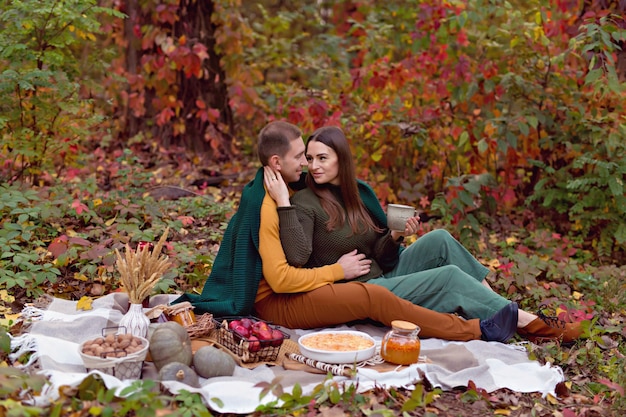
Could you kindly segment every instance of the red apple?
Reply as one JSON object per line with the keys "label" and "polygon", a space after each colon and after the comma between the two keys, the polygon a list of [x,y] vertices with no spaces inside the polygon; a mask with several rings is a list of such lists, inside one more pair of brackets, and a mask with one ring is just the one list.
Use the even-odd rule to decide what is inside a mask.
{"label": "red apple", "polygon": [[253,322],[254,321],[248,318],[242,318],[240,321],[242,326],[243,326],[248,329],[251,329]]}
{"label": "red apple", "polygon": [[247,338],[251,335],[250,334],[249,330],[244,327],[240,324],[238,324],[232,330],[236,333],[245,338]]}
{"label": "red apple", "polygon": [[271,329],[255,329],[254,331],[253,329],[253,334],[257,336],[260,341],[262,346],[266,346],[270,344],[269,340],[273,339],[272,338],[272,333]]}
{"label": "red apple", "polygon": [[272,338],[271,345],[274,346],[279,346],[282,344],[284,337],[283,333],[281,331],[277,329],[273,329],[272,332]]}
{"label": "red apple", "polygon": [[257,321],[252,324],[252,327],[253,331],[265,330],[266,331],[271,331],[271,330],[267,323],[263,321]]}
{"label": "red apple", "polygon": [[241,322],[238,320],[233,320],[229,322],[228,326],[230,330],[234,330],[236,326],[241,325]]}
{"label": "red apple", "polygon": [[248,348],[250,352],[256,352],[260,350],[261,346],[261,344],[256,336],[252,335],[248,338],[249,344]]}

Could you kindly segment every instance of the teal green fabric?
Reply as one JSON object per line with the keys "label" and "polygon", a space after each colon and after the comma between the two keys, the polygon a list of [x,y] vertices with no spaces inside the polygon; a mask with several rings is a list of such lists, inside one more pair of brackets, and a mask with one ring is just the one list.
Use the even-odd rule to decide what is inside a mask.
{"label": "teal green fabric", "polygon": [[438,229],[425,234],[407,248],[400,256],[400,260],[394,269],[378,278],[371,279],[367,282],[383,286],[402,298],[429,309],[446,313],[455,312],[467,318],[487,319],[511,302],[480,283],[490,271],[480,263],[461,244],[444,229]]}
{"label": "teal green fabric", "polygon": [[357,180],[359,192],[361,198],[364,204],[376,222],[386,228],[387,226],[387,218],[385,213],[382,208],[377,196],[373,190],[368,184],[361,180]]}
{"label": "teal green fabric", "polygon": [[[373,217],[375,221],[383,227],[386,228],[388,227],[387,222],[387,218],[386,214],[383,210],[379,200],[373,189],[369,185],[363,181],[357,180],[359,186],[359,190],[360,196],[363,202],[370,213]],[[399,251],[400,255],[405,250],[405,246],[400,246]]]}
{"label": "teal green fabric", "polygon": [[262,277],[262,261],[258,250],[259,244],[260,214],[262,202],[265,196],[265,190],[263,182],[263,168],[257,171],[255,178],[244,187],[238,210],[229,222],[210,274],[206,281],[201,294],[186,293],[174,301],[173,304],[188,300],[195,307],[194,311],[201,314],[208,312],[216,316],[239,315],[251,314],[259,283]]}

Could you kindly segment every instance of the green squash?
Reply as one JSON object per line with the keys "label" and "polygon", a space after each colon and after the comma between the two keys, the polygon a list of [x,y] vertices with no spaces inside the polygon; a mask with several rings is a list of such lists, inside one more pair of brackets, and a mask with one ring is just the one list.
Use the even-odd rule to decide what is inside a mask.
{"label": "green squash", "polygon": [[204,378],[210,378],[220,376],[232,376],[237,364],[231,355],[213,346],[204,346],[197,350],[193,357],[193,367],[198,375]]}
{"label": "green squash", "polygon": [[153,362],[158,370],[169,363],[178,362],[190,367],[193,356],[190,338],[185,328],[176,322],[166,322],[160,324],[153,330],[149,340],[149,351]]}
{"label": "green squash", "polygon": [[200,387],[199,379],[198,376],[194,370],[185,364],[177,362],[171,362],[164,366],[159,371],[159,381],[175,381],[183,383],[196,388]]}
{"label": "green squash", "polygon": [[190,339],[187,330],[183,326],[178,323],[174,321],[165,321],[167,322],[155,323],[151,323],[148,330],[148,341],[154,332],[158,329],[162,329],[166,328],[175,331],[182,340]]}

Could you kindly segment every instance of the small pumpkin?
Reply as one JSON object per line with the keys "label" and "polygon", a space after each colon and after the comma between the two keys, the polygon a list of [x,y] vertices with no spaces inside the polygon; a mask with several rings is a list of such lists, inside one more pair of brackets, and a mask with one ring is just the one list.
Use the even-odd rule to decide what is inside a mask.
{"label": "small pumpkin", "polygon": [[166,328],[174,331],[178,334],[181,339],[188,339],[189,335],[185,327],[174,321],[168,321],[164,322],[156,323],[151,323],[148,330],[148,341],[154,332],[158,329],[162,329]]}
{"label": "small pumpkin", "polygon": [[205,378],[210,378],[220,376],[232,376],[236,367],[236,363],[231,355],[213,346],[203,346],[195,352],[193,359],[193,367],[198,375]]}
{"label": "small pumpkin", "polygon": [[169,363],[175,362],[184,363],[187,367],[191,365],[193,356],[190,338],[185,328],[176,322],[165,322],[156,327],[151,334],[149,342],[149,351],[153,362],[158,370]]}
{"label": "small pumpkin", "polygon": [[194,370],[185,364],[178,362],[172,362],[163,366],[159,371],[159,381],[175,381],[183,383],[192,387],[199,388],[200,384],[198,376]]}

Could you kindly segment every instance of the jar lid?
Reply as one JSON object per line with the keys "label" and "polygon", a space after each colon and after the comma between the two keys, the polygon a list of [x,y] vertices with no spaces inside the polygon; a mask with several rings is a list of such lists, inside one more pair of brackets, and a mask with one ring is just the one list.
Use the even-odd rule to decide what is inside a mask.
{"label": "jar lid", "polygon": [[399,320],[395,320],[391,322],[391,326],[398,329],[411,331],[416,330],[418,326],[415,324],[407,321]]}
{"label": "jar lid", "polygon": [[189,302],[185,301],[180,303],[168,306],[167,310],[167,314],[172,315],[176,315],[184,312],[190,310],[191,310],[195,307]]}

